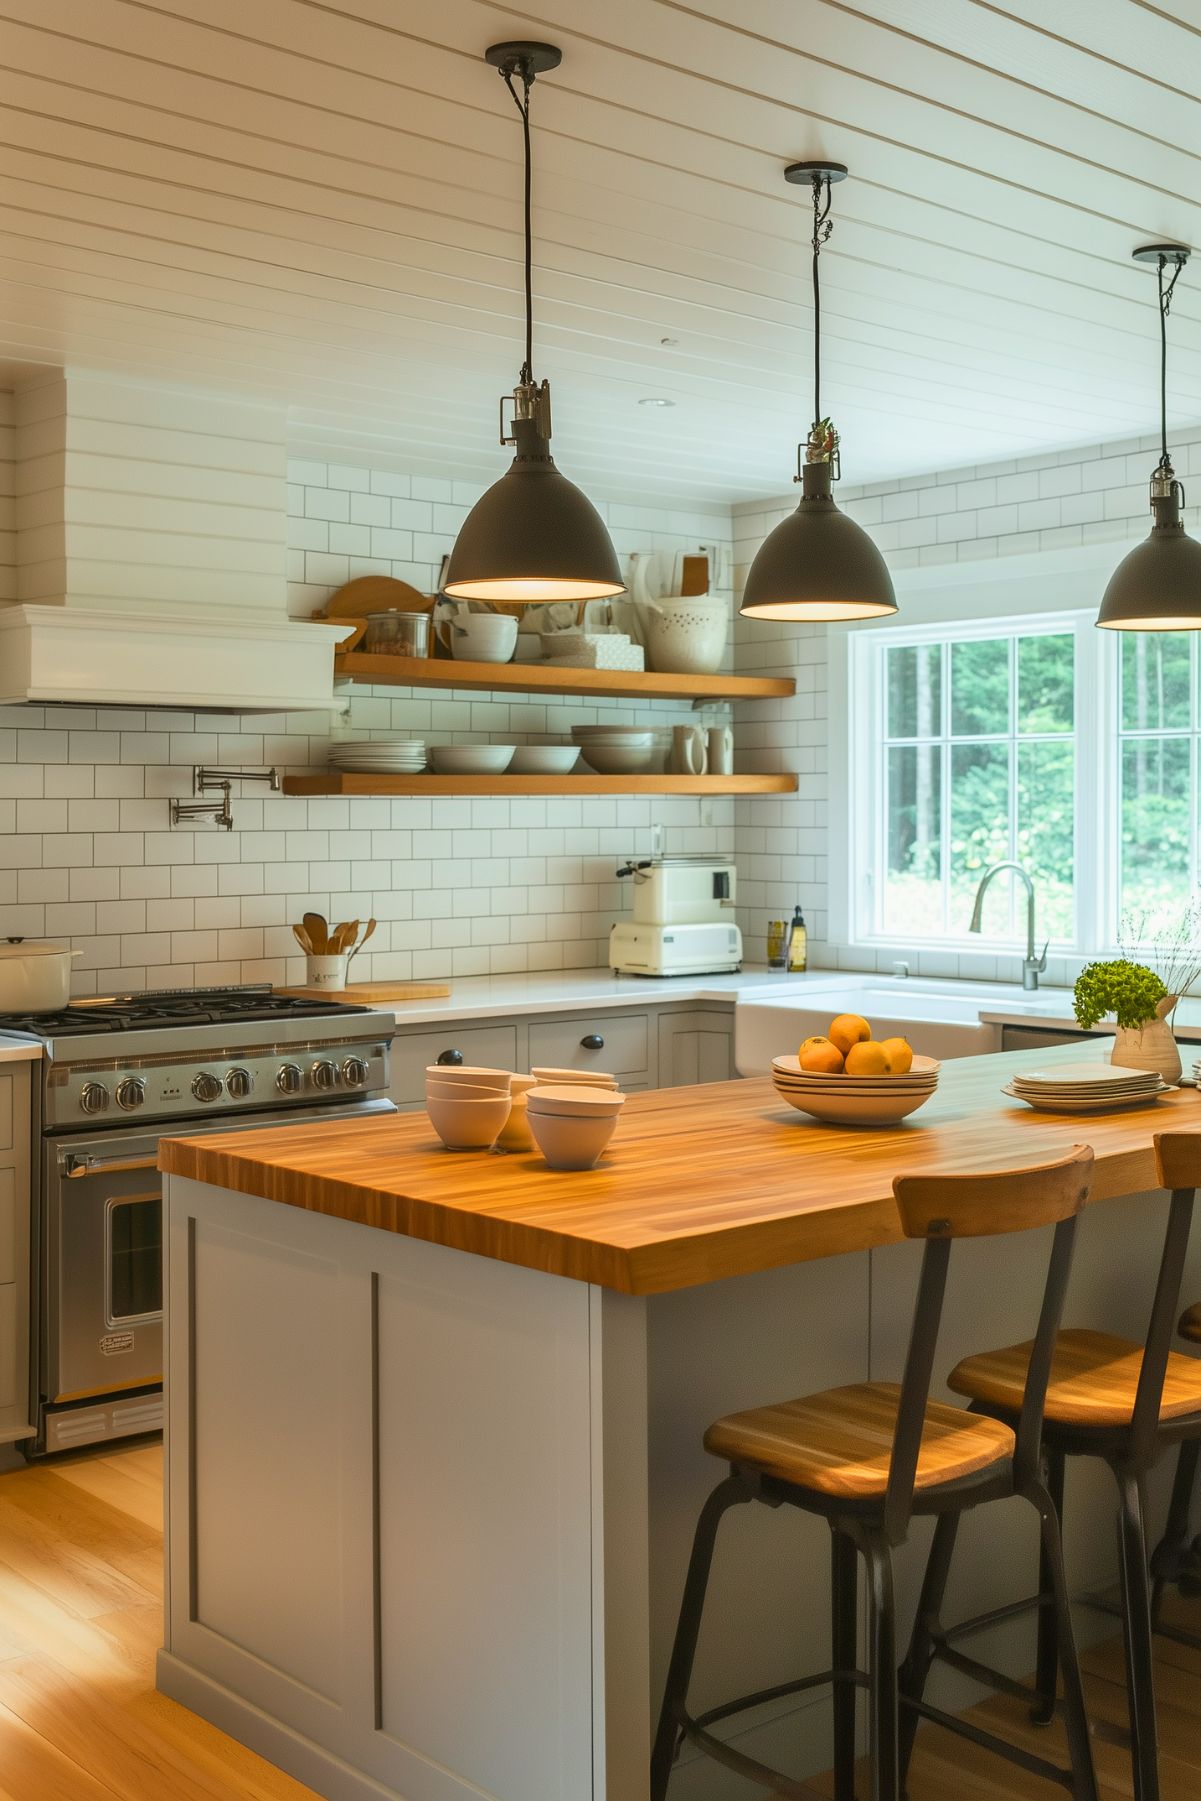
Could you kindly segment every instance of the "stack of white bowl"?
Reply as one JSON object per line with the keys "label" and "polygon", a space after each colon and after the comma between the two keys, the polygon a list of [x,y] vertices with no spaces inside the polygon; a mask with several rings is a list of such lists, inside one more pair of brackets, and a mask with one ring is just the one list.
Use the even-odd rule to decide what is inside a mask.
{"label": "stack of white bowl", "polygon": [[870,1126],[896,1123],[922,1106],[936,1091],[940,1065],[935,1059],[915,1054],[908,1072],[873,1076],[803,1070],[796,1055],[773,1058],[772,1077],[777,1093],[793,1107],[825,1122]]}
{"label": "stack of white bowl", "polygon": [[424,741],[399,738],[373,738],[375,739],[332,742],[329,751],[330,761],[336,769],[350,772],[383,774],[388,773],[419,773],[426,767],[426,747]]}
{"label": "stack of white bowl", "polygon": [[613,774],[644,772],[651,768],[655,749],[655,734],[653,730],[633,727],[597,726],[573,726],[572,736],[586,762],[596,773]]}
{"label": "stack of white bowl", "polygon": [[530,1133],[546,1161],[553,1169],[575,1171],[592,1169],[612,1138],[625,1096],[598,1083],[574,1082],[567,1084],[537,1085],[526,1094],[526,1111]]}
{"label": "stack of white bowl", "polygon": [[500,774],[507,771],[517,746],[506,745],[474,744],[476,745],[436,746],[430,750],[430,759],[435,772],[448,775],[485,774]]}
{"label": "stack of white bowl", "polygon": [[616,1092],[620,1086],[615,1075],[605,1072],[549,1067],[535,1067],[530,1074],[539,1085],[581,1085]]}
{"label": "stack of white bowl", "polygon": [[447,1148],[454,1150],[490,1149],[508,1125],[511,1108],[512,1072],[483,1067],[438,1064],[426,1068],[426,1111],[436,1131]]}

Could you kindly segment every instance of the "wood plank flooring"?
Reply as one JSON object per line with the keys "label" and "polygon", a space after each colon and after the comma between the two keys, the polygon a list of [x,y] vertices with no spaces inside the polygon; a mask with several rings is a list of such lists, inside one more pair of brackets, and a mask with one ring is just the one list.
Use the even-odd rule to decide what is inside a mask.
{"label": "wood plank flooring", "polygon": [[[154,1689],[154,1657],[161,1641],[162,1453],[158,1445],[80,1455],[0,1475],[0,1801],[318,1801],[313,1793]],[[910,1801],[1046,1801],[1056,1790],[935,1727],[921,1728],[910,1786]],[[1201,1651],[1157,1640],[1162,1801],[1197,1801],[1201,1793]],[[1125,1723],[1121,1646],[1115,1638],[1084,1655],[1089,1711],[1097,1720]],[[1059,1728],[1033,1729],[1018,1703],[996,1698],[973,1710],[983,1719],[1042,1754],[1063,1755]],[[1096,1752],[1103,1801],[1131,1801],[1129,1760],[1122,1747],[1097,1739]],[[1179,1622],[1201,1632],[1201,1603],[1173,1603]],[[833,1794],[829,1776],[813,1779],[815,1792]]]}
{"label": "wood plank flooring", "polygon": [[317,1801],[312,1792],[154,1689],[154,1659],[162,1638],[162,1450],[156,1444],[103,1454],[89,1453],[0,1474],[0,1801]]}

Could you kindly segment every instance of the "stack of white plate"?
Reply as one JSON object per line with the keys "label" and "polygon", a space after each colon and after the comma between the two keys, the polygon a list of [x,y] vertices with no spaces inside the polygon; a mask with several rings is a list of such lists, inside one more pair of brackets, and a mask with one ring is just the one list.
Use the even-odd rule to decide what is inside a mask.
{"label": "stack of white plate", "polygon": [[1135,1070],[1108,1064],[1083,1062],[1044,1070],[1032,1070],[1017,1074],[1002,1091],[1021,1100],[1037,1110],[1068,1114],[1107,1111],[1146,1105],[1169,1089],[1157,1072]]}
{"label": "stack of white plate", "polygon": [[796,1055],[773,1058],[773,1083],[783,1099],[799,1110],[824,1121],[862,1125],[894,1124],[919,1108],[936,1090],[940,1065],[932,1058],[914,1055],[911,1069],[903,1074],[871,1076],[821,1073],[802,1069]]}
{"label": "stack of white plate", "polygon": [[633,727],[607,726],[577,726],[572,728],[572,735],[586,763],[597,773],[631,773],[649,770],[652,763],[655,747],[654,731]]}
{"label": "stack of white plate", "polygon": [[329,758],[335,768],[348,772],[371,773],[415,773],[423,771],[426,765],[426,747],[424,741],[399,738],[380,738],[367,740],[334,742],[330,745]]}

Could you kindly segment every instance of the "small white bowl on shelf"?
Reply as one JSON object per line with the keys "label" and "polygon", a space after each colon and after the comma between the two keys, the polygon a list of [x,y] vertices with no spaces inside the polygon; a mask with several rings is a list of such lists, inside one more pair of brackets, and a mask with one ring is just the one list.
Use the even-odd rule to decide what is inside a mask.
{"label": "small white bowl on shelf", "polygon": [[569,746],[557,745],[520,745],[516,748],[507,773],[513,774],[530,774],[561,775],[570,773],[574,768],[579,756],[578,748],[574,744]]}
{"label": "small white bowl on shelf", "polygon": [[643,743],[632,738],[612,740],[586,740],[579,746],[584,760],[596,773],[605,774],[639,773],[650,771],[654,759],[655,747],[653,735],[648,732]]}
{"label": "small white bowl on shelf", "polygon": [[471,745],[467,746],[436,746],[429,749],[431,765],[436,773],[452,775],[485,774],[502,774],[508,769],[516,749],[515,745]]}

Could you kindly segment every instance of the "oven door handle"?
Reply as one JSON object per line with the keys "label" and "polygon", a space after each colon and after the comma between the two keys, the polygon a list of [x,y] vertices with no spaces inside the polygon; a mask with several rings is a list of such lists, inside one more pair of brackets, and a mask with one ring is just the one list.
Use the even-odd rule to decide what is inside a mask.
{"label": "oven door handle", "polygon": [[155,1169],[157,1165],[157,1157],[123,1157],[103,1158],[73,1153],[66,1153],[60,1157],[60,1168],[65,1176],[72,1179],[79,1179],[93,1175]]}

